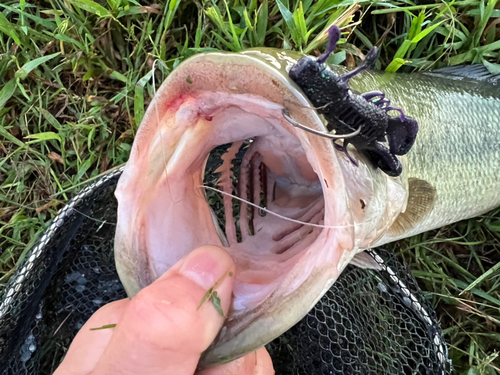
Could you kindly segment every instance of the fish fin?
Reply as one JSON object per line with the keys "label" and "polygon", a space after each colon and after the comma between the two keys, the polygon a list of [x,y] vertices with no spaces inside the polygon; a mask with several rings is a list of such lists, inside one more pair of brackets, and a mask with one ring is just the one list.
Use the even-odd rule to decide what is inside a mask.
{"label": "fish fin", "polygon": [[437,195],[435,187],[434,187],[426,181],[416,178],[409,178],[409,190],[408,202],[406,210],[399,215],[396,220],[388,230],[388,234],[394,236],[398,236],[410,230],[423,221],[433,209]]}
{"label": "fish fin", "polygon": [[426,73],[430,75],[438,75],[443,77],[458,78],[467,78],[474,79],[480,81],[484,81],[495,84],[500,83],[500,74],[495,74],[491,73],[485,65],[481,64],[475,64],[471,65],[452,66],[439,69]]}
{"label": "fish fin", "polygon": [[380,264],[376,262],[374,258],[372,256],[365,252],[361,252],[361,253],[356,254],[353,258],[350,263],[351,264],[363,269],[382,270],[383,268]]}

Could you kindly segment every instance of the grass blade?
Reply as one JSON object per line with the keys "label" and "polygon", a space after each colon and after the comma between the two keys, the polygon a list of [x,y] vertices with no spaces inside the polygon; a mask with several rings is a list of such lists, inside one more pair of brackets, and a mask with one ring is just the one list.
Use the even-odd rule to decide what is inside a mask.
{"label": "grass blade", "polygon": [[0,32],[2,32],[13,39],[16,44],[21,45],[21,42],[18,35],[15,30],[15,26],[8,21],[4,14],[0,12]]}
{"label": "grass blade", "polygon": [[461,291],[459,295],[461,295],[464,293],[473,289],[485,279],[487,278],[498,270],[500,269],[500,262],[491,267],[488,271],[484,273],[468,286],[464,289]]}
{"label": "grass blade", "polygon": [[393,73],[397,72],[401,67],[409,61],[405,60],[401,58],[395,58],[389,65],[386,69],[386,72]]}
{"label": "grass blade", "polygon": [[228,17],[229,24],[230,26],[231,32],[233,39],[233,43],[235,46],[237,50],[235,51],[239,51],[242,49],[241,46],[239,39],[234,26],[229,8],[226,0],[224,0],[224,2],[226,9]]}
{"label": "grass blade", "polygon": [[35,69],[40,65],[52,59],[61,54],[61,52],[58,52],[53,54],[37,58],[23,65],[15,74],[16,78],[23,79],[27,77],[29,73]]}
{"label": "grass blade", "polygon": [[276,2],[286,24],[288,28],[292,33],[296,31],[294,19],[293,15],[290,11],[280,0],[276,0]]}
{"label": "grass blade", "polygon": [[138,81],[135,87],[134,98],[134,118],[136,127],[139,127],[141,123],[145,113],[144,104],[144,88],[147,83],[151,78],[153,73],[153,69]]}
{"label": "grass blade", "polygon": [[0,108],[4,108],[4,106],[9,99],[11,98],[15,91],[17,85],[16,84],[16,79],[10,79],[4,86],[0,91]]}
{"label": "grass blade", "polygon": [[268,0],[265,0],[260,6],[257,13],[256,22],[256,27],[257,45],[262,46],[265,44],[265,39],[268,26]]}
{"label": "grass blade", "polygon": [[90,0],[68,0],[69,3],[79,8],[103,18],[110,17],[112,16],[109,10],[104,7],[101,5]]}
{"label": "grass blade", "polygon": [[442,21],[429,27],[422,31],[412,39],[412,43],[416,44],[417,43],[422,40],[422,39],[428,35],[435,29],[443,23],[445,21]]}
{"label": "grass blade", "polygon": [[37,143],[42,141],[55,140],[59,141],[60,143],[62,142],[61,137],[57,134],[53,132],[42,132],[44,133],[33,134],[25,136],[25,138],[30,139],[36,139],[33,141],[26,142],[26,144],[30,144]]}

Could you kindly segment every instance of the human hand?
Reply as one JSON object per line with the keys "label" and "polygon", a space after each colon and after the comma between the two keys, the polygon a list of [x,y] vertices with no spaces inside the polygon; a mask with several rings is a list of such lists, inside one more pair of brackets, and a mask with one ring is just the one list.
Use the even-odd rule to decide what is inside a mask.
{"label": "human hand", "polygon": [[[108,304],[97,311],[82,328],[73,341],[63,361],[53,375],[168,375],[194,375],[201,354],[212,342],[221,328],[225,319],[209,300],[199,305],[207,292],[214,284],[225,316],[229,308],[234,280],[235,265],[229,255],[222,249],[212,246],[204,246],[195,250],[181,260],[151,285],[139,292],[134,298],[121,300]],[[261,349],[233,362],[197,373],[199,375],[270,375],[274,374],[271,358],[265,349]],[[116,327],[97,330],[90,329],[117,323]]]}

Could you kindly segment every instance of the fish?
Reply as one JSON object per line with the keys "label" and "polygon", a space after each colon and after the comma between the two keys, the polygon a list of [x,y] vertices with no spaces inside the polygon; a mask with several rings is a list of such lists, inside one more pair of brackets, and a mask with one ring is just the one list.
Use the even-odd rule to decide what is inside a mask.
{"label": "fish", "polygon": [[[374,166],[363,153],[350,146],[349,154],[337,151],[331,140],[293,126],[283,115],[283,109],[294,120],[316,132],[327,132],[324,120],[287,73],[303,55],[287,51],[272,49],[254,49],[236,53],[212,52],[195,55],[181,63],[164,81],[147,109],[134,141],[131,154],[117,185],[118,214],[114,249],[118,275],[130,298],[159,277],[187,253],[204,244],[224,247],[236,263],[235,283],[231,307],[223,328],[200,360],[199,369],[231,361],[263,346],[286,331],[306,315],[336,280],[349,263],[368,268],[377,267],[365,250],[486,213],[500,204],[500,90],[495,84],[476,81],[459,74],[391,74],[367,70],[350,79],[350,88],[359,92],[380,91],[405,113],[418,121],[419,132],[411,151],[399,158],[402,168],[400,176],[390,176]],[[216,188],[204,185],[205,167],[211,151],[219,146],[229,145],[216,172],[220,175]],[[225,222],[223,226],[206,200],[209,191],[219,195],[224,202]],[[248,146],[239,166],[239,178],[233,182],[234,160],[244,145]],[[238,202],[241,214],[238,220],[234,219],[233,202]],[[332,65],[335,74],[345,74],[346,69]]]}

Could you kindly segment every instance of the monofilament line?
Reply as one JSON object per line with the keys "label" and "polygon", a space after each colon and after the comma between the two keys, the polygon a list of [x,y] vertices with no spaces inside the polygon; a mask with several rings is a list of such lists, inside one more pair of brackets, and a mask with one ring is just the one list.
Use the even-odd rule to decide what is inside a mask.
{"label": "monofilament line", "polygon": [[336,229],[340,229],[354,226],[353,224],[342,226],[330,226],[311,223],[305,222],[287,217],[255,204],[237,196],[209,186],[201,185],[198,187],[208,189],[233,198],[234,199],[244,202],[247,204],[272,215],[285,220],[299,224],[306,225],[304,226],[309,226],[321,228]]}

